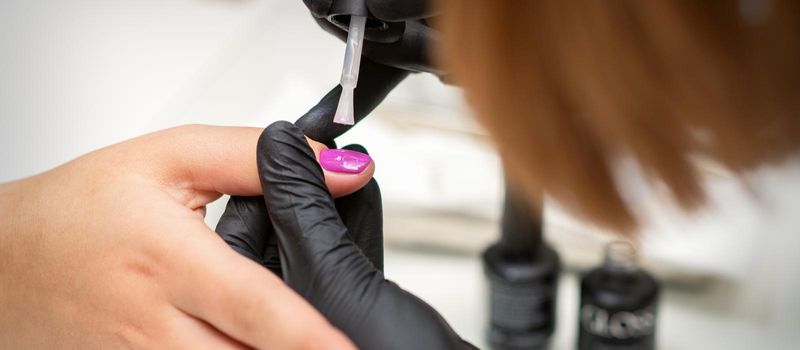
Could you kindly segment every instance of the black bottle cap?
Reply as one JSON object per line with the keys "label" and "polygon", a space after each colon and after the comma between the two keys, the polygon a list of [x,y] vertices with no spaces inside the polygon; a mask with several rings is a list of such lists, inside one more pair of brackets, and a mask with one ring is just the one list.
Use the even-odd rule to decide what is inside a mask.
{"label": "black bottle cap", "polygon": [[659,288],[658,282],[644,270],[638,267],[636,251],[631,244],[623,242],[615,242],[607,245],[603,264],[586,273],[581,280],[581,296],[579,316],[578,350],[597,350],[613,348],[622,348],[634,350],[652,350],[655,346],[655,337]]}
{"label": "black bottle cap", "polygon": [[556,252],[551,248],[545,244],[540,244],[537,248],[537,259],[522,261],[508,256],[502,245],[494,244],[484,251],[483,257],[485,272],[492,282],[519,284],[540,284],[544,281],[553,282],[557,279],[560,268],[560,261]]}

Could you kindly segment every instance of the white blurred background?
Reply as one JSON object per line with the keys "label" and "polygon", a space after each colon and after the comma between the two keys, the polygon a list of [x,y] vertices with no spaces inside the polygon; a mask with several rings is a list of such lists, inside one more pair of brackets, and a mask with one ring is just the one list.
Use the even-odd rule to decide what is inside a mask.
{"label": "white blurred background", "polygon": [[[300,0],[140,0],[136,1],[84,0],[0,1],[0,183],[39,173],[94,149],[149,132],[186,123],[263,126],[275,120],[296,120],[338,82],[344,45],[315,26]],[[647,219],[642,250],[645,265],[666,283],[657,332],[661,349],[797,349],[800,341],[800,246],[800,161],[752,173],[746,186],[710,164],[704,168],[715,205],[692,216],[682,214],[644,183],[632,166],[619,169],[630,199]],[[338,141],[342,145],[355,141],[367,146],[377,163],[376,178],[381,182],[386,206],[387,276],[434,305],[465,338],[484,348],[486,316],[485,288],[479,260],[480,251],[496,237],[502,192],[502,177],[497,157],[478,126],[472,121],[457,89],[443,86],[435,77],[420,74],[410,77],[365,121]],[[601,243],[610,239],[592,226],[579,222],[549,203],[546,216],[548,238],[566,262],[559,297],[559,323],[553,348],[574,349],[577,320],[577,272],[599,262]],[[224,199],[210,206],[207,220],[213,227],[224,205]]]}

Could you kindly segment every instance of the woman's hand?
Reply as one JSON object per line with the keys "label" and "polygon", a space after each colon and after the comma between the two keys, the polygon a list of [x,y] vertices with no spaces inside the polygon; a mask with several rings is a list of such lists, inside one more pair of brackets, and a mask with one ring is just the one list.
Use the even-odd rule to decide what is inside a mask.
{"label": "woman's hand", "polygon": [[[277,349],[306,348],[352,348],[350,341],[273,274],[232,251],[203,221],[205,205],[223,194],[254,195],[262,193],[256,166],[256,143],[262,130],[254,128],[231,128],[200,126],[185,126],[147,135],[85,155],[47,173],[0,186],[0,349],[71,348],[161,348],[222,349],[251,347]],[[326,173],[326,183],[334,196],[353,192],[368,182],[375,167],[371,164],[360,174]],[[311,142],[317,151],[323,146]]]}

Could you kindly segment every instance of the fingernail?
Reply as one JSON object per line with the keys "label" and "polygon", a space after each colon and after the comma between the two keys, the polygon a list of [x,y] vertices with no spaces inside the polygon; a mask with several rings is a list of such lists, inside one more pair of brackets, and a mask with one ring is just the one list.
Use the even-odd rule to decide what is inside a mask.
{"label": "fingernail", "polygon": [[320,152],[320,164],[324,169],[335,172],[354,174],[361,173],[372,161],[369,155],[358,152],[342,149],[325,149]]}

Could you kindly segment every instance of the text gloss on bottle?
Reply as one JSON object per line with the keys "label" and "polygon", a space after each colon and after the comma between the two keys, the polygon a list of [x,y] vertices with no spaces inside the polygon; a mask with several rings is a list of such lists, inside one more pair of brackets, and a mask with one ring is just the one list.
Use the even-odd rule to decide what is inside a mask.
{"label": "text gloss on bottle", "polygon": [[578,350],[655,350],[655,339],[659,285],[652,276],[637,265],[635,248],[631,244],[624,242],[613,242],[606,246],[605,258],[603,265],[588,272],[583,277],[581,283],[581,297],[579,315],[579,327]]}

